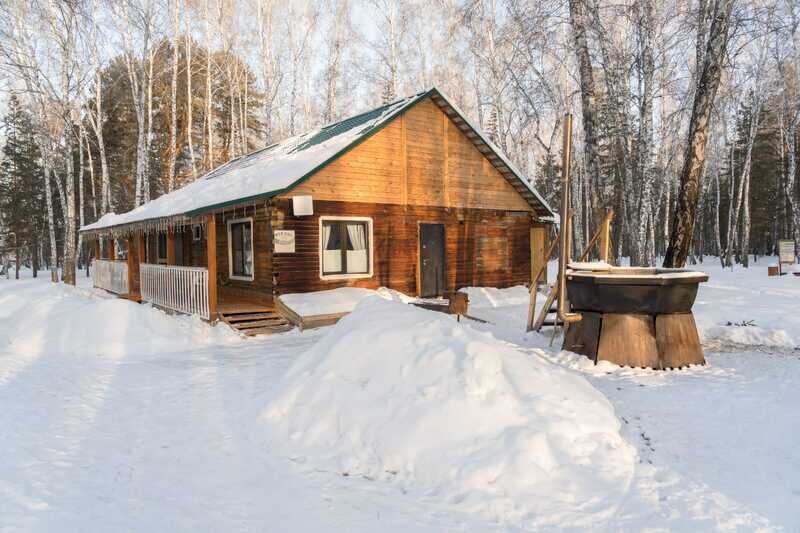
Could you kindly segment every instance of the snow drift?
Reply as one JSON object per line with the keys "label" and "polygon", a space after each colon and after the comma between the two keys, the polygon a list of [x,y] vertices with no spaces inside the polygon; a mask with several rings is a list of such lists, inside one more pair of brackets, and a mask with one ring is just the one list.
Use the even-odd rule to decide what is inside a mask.
{"label": "snow drift", "polygon": [[365,299],[293,365],[260,415],[272,447],[283,448],[296,462],[346,475],[393,481],[404,490],[416,491],[501,521],[525,521],[526,525],[570,524],[584,527],[613,513],[633,474],[637,452],[619,436],[620,425],[609,402],[582,377],[545,361],[535,353],[522,353],[484,333],[480,333],[444,315],[375,297]]}

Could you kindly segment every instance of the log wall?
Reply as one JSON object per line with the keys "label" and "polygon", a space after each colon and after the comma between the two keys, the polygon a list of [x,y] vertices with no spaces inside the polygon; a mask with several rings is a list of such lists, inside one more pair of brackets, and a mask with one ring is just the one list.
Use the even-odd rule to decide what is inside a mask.
{"label": "log wall", "polygon": [[[408,294],[417,294],[419,223],[445,223],[447,290],[476,285],[504,287],[530,282],[531,265],[530,242],[531,213],[523,212],[398,205],[319,201],[314,202],[314,216],[293,217],[290,200],[277,200],[272,203],[272,229],[295,230],[296,248],[295,254],[274,254],[275,293],[282,294],[323,290],[344,286],[374,288],[386,286]],[[373,221],[373,275],[368,278],[337,280],[321,279],[319,267],[319,216],[342,216],[371,217]]]}
{"label": "log wall", "polygon": [[425,99],[388,124],[381,130],[318,172],[284,196],[311,195],[317,200],[466,208],[513,210],[531,212],[530,206],[464,134],[431,99]]}
{"label": "log wall", "polygon": [[[271,304],[273,291],[272,248],[272,231],[266,206],[257,207],[251,206],[221,213],[216,215],[217,267],[218,292],[220,301],[241,301],[267,304]],[[254,280],[250,281],[230,279],[229,274],[228,237],[227,220],[253,217]]]}

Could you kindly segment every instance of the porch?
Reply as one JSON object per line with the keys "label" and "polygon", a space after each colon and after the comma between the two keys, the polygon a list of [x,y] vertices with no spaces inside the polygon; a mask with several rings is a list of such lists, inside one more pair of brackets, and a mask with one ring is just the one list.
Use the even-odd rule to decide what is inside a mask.
{"label": "porch", "polygon": [[197,315],[207,320],[221,320],[242,333],[249,335],[288,330],[289,323],[272,307],[272,294],[265,291],[255,291],[231,282],[230,276],[218,276],[219,269],[227,270],[230,257],[225,253],[218,254],[218,249],[226,250],[228,246],[225,234],[221,243],[217,240],[218,226],[224,228],[225,221],[219,221],[212,213],[199,221],[181,226],[154,230],[143,229],[131,231],[123,238],[109,234],[96,236],[94,269],[92,274],[94,286],[135,301],[144,301],[169,311]]}

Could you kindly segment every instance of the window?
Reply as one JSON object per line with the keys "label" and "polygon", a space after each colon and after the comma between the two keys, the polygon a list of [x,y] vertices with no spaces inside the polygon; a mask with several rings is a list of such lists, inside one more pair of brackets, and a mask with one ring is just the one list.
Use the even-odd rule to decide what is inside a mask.
{"label": "window", "polygon": [[167,261],[167,237],[166,233],[157,233],[157,262],[165,264]]}
{"label": "window", "polygon": [[323,277],[331,276],[342,277],[367,277],[371,275],[371,221],[367,219],[321,219],[321,273]]}
{"label": "window", "polygon": [[202,225],[198,224],[197,224],[193,226],[192,231],[193,237],[193,241],[197,242],[202,240]]}
{"label": "window", "polygon": [[232,279],[253,280],[253,253],[252,230],[252,218],[228,221],[228,243],[230,271],[228,276]]}
{"label": "window", "polygon": [[127,246],[127,240],[121,239],[115,239],[114,241],[115,259],[120,260],[127,260],[128,253]]}

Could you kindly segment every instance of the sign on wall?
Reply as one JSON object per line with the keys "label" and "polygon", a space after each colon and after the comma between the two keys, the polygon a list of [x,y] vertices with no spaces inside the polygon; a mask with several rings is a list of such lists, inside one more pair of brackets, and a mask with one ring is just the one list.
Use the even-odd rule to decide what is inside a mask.
{"label": "sign on wall", "polygon": [[796,257],[795,242],[792,240],[787,240],[783,239],[778,241],[779,262],[787,264],[794,264]]}
{"label": "sign on wall", "polygon": [[275,253],[295,253],[295,230],[274,230],[273,240]]}

